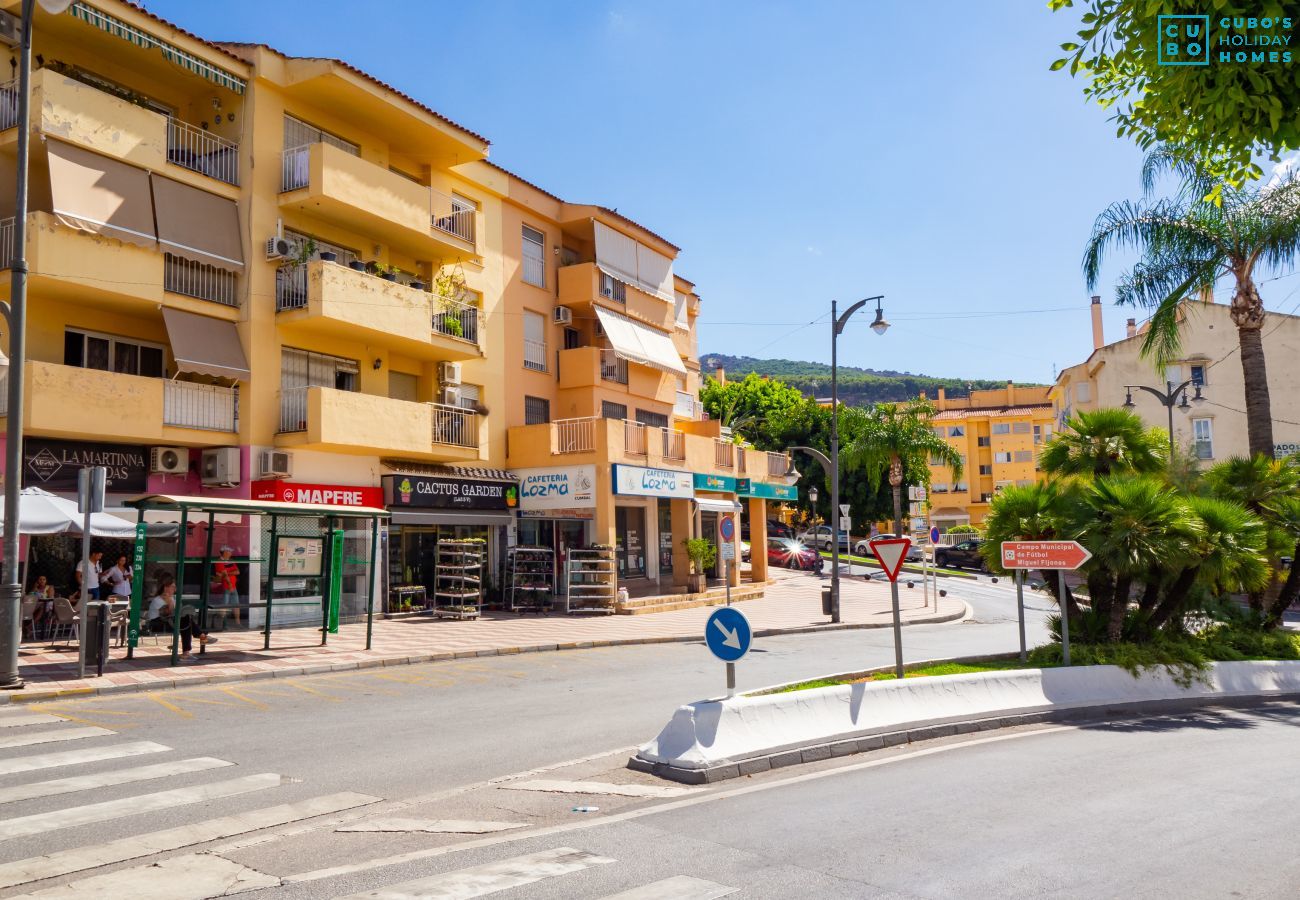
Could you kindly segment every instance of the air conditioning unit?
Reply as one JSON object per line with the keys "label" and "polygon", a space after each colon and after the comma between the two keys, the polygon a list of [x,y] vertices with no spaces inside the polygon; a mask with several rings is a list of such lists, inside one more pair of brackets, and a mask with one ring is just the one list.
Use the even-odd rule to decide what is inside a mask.
{"label": "air conditioning unit", "polygon": [[297,248],[294,242],[282,237],[272,237],[266,241],[266,260],[271,261],[293,258],[297,255]]}
{"label": "air conditioning unit", "polygon": [[438,366],[438,380],[441,385],[455,386],[461,384],[461,364],[458,362],[440,362]]}
{"label": "air conditioning unit", "polygon": [[182,447],[153,447],[150,452],[150,472],[156,474],[187,474],[189,466],[189,449]]}
{"label": "air conditioning unit", "polygon": [[566,306],[556,306],[553,311],[553,323],[560,325],[568,325],[572,323],[573,317],[571,308]]}
{"label": "air conditioning unit", "polygon": [[201,459],[201,479],[203,484],[212,485],[233,486],[239,484],[241,479],[240,450],[236,447],[203,449]]}
{"label": "air conditioning unit", "polygon": [[440,403],[447,406],[460,406],[461,394],[459,387],[443,387],[439,393]]}
{"label": "air conditioning unit", "polygon": [[292,473],[292,454],[287,451],[263,450],[260,455],[260,471],[262,477],[289,477]]}
{"label": "air conditioning unit", "polygon": [[0,43],[12,47],[19,47],[22,28],[20,18],[11,14],[0,11]]}

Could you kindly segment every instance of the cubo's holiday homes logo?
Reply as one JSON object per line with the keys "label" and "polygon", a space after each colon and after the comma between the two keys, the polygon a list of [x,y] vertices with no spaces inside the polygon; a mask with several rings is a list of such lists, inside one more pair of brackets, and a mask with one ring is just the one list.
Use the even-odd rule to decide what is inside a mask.
{"label": "cubo's holiday homes logo", "polygon": [[1157,17],[1158,29],[1158,64],[1164,66],[1208,66],[1212,64],[1288,64],[1292,62],[1291,46],[1293,21],[1291,17],[1249,16],[1222,16],[1212,20],[1209,15],[1162,15]]}

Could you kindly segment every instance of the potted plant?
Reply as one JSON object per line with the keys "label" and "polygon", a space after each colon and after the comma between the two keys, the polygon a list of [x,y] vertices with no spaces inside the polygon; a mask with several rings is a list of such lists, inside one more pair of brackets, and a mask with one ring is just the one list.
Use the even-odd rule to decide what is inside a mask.
{"label": "potted plant", "polygon": [[358,259],[353,259],[349,264],[349,266],[352,270],[360,272],[365,272],[367,268],[366,263]]}
{"label": "potted plant", "polygon": [[302,265],[309,261],[316,254],[318,247],[314,239],[307,237],[298,247],[298,251],[292,261],[296,265]]}
{"label": "potted plant", "polygon": [[459,318],[452,314],[448,313],[444,313],[440,315],[441,321],[442,331],[450,336],[463,337],[463,327]]}
{"label": "potted plant", "polygon": [[419,291],[424,291],[426,287],[426,283],[422,280],[417,278],[410,282],[410,287]]}
{"label": "potted plant", "polygon": [[386,280],[392,282],[396,281],[398,271],[396,267],[375,262],[373,265],[373,273]]}
{"label": "potted plant", "polygon": [[338,257],[337,252],[326,250],[321,250],[319,253],[319,258],[325,262],[336,262]]}
{"label": "potted plant", "polygon": [[705,572],[715,564],[717,556],[717,548],[713,542],[705,538],[695,538],[683,540],[686,553],[692,564],[693,571],[688,577],[688,592],[693,593],[701,593],[705,590],[706,576]]}

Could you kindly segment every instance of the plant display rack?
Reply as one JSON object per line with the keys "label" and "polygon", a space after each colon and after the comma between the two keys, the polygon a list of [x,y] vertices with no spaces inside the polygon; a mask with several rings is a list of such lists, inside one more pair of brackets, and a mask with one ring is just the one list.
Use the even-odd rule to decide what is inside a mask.
{"label": "plant display rack", "polygon": [[517,546],[508,548],[506,575],[506,602],[508,610],[522,614],[529,611],[543,613],[551,608],[554,592],[554,551],[547,547],[527,546]]}
{"label": "plant display rack", "polygon": [[569,549],[566,564],[566,579],[568,598],[567,613],[597,613],[614,614],[617,597],[617,574],[614,548],[601,546],[583,549]]}
{"label": "plant display rack", "polygon": [[482,578],[485,553],[485,544],[481,541],[442,540],[437,543],[435,562],[435,584],[433,614],[439,618],[471,619],[479,617],[482,604]]}

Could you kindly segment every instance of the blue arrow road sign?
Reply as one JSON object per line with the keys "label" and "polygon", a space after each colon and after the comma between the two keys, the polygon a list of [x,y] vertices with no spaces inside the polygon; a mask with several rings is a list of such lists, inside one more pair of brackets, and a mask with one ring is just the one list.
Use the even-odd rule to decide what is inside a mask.
{"label": "blue arrow road sign", "polygon": [[745,655],[749,648],[752,640],[751,628],[745,616],[733,607],[720,607],[711,614],[706,623],[706,643],[713,654],[724,662],[735,662]]}

